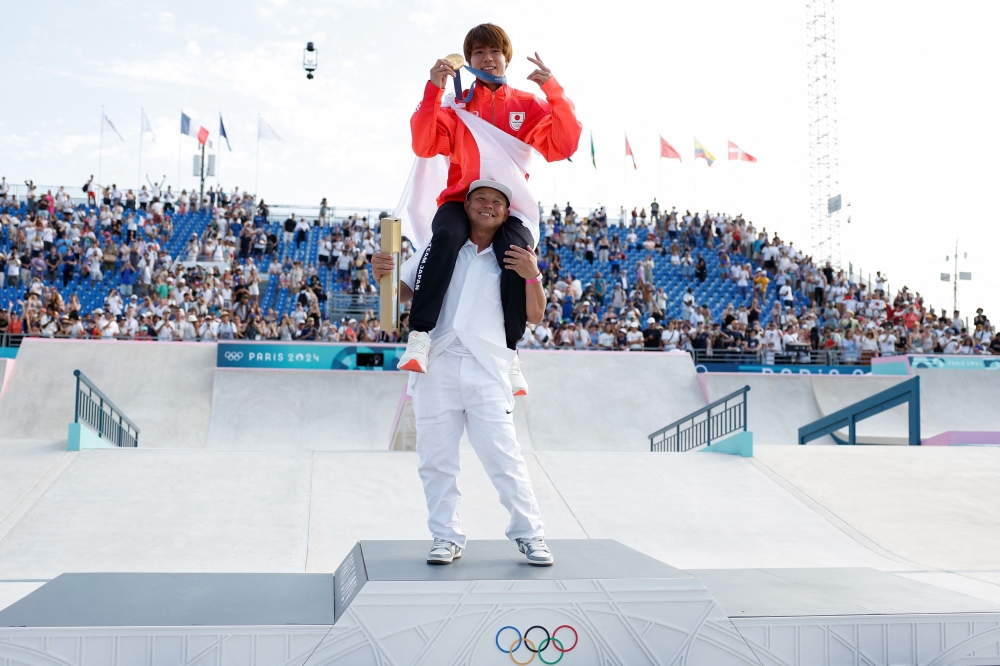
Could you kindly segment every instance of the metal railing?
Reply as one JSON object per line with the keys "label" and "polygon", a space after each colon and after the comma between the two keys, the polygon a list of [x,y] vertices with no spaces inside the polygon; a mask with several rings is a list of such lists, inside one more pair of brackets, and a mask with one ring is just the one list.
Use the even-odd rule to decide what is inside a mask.
{"label": "metal railing", "polygon": [[[856,424],[860,421],[902,404],[908,404],[908,445],[921,445],[920,412],[920,376],[915,376],[890,388],[875,394],[798,429],[799,444],[804,444],[828,434],[832,435],[841,428],[848,427],[848,444],[852,445],[856,444]],[[842,442],[834,435],[835,441]]]}
{"label": "metal railing", "polygon": [[742,351],[736,350],[694,349],[695,364],[718,363],[734,363],[744,365],[772,365],[776,366],[799,365],[866,365],[871,361],[858,355],[854,358],[848,357],[838,350],[813,350],[806,345],[802,345],[783,350],[776,351],[770,350]]}
{"label": "metal railing", "polygon": [[654,452],[685,452],[724,437],[734,432],[747,430],[747,392],[751,389],[748,385],[728,395],[649,435],[650,450]]}
{"label": "metal railing", "polygon": [[342,317],[354,317],[359,319],[369,312],[373,312],[377,316],[379,308],[379,294],[372,294],[366,295],[362,294],[330,293],[326,302],[326,317],[332,321],[338,320]]}
{"label": "metal railing", "polygon": [[76,393],[74,422],[86,424],[102,439],[118,447],[136,448],[138,444],[139,428],[79,370],[73,370],[76,381]]}

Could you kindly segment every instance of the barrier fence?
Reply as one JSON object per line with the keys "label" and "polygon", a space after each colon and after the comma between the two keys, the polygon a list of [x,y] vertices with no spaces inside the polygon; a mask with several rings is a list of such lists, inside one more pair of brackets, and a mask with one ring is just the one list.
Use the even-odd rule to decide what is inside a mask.
{"label": "barrier fence", "polygon": [[76,393],[74,423],[85,423],[102,439],[118,447],[136,448],[138,444],[139,428],[79,370],[73,370],[76,381]]}
{"label": "barrier fence", "polygon": [[747,400],[746,395],[751,387],[745,386],[738,390],[649,435],[651,452],[685,452],[727,436],[735,432],[747,430]]}

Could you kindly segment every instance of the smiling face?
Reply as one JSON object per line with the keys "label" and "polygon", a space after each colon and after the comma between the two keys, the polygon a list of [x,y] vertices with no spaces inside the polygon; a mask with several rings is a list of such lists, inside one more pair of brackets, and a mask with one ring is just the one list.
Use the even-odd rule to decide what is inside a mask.
{"label": "smiling face", "polygon": [[509,215],[509,209],[506,197],[503,193],[495,189],[487,187],[480,187],[470,194],[464,206],[471,224],[482,231],[492,233],[502,225]]}
{"label": "smiling face", "polygon": [[472,50],[469,60],[470,67],[486,72],[495,76],[504,76],[507,64],[507,59],[502,49],[498,46],[485,46],[478,43]]}

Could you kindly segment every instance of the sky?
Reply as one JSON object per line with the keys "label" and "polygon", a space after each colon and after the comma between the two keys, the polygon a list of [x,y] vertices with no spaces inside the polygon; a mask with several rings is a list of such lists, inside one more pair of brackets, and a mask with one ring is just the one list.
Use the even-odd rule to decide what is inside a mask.
{"label": "sky", "polygon": [[[209,183],[254,190],[271,204],[316,204],[325,196],[333,206],[393,209],[412,165],[408,122],[435,59],[460,50],[467,29],[487,20],[505,27],[515,46],[508,77],[513,86],[541,94],[526,77],[534,67],[525,57],[537,51],[564,87],[585,129],[574,161],[548,164],[536,156],[530,186],[546,207],[571,201],[576,208],[648,206],[654,197],[666,207],[737,214],[809,251],[810,243],[806,76],[806,10],[804,2],[725,0],[614,3],[578,1],[480,3],[431,0],[251,0],[242,3],[99,0],[85,4],[40,0],[4,8],[7,30],[0,47],[9,97],[0,112],[0,174],[11,181],[79,187],[92,172],[104,183],[134,188],[148,176],[182,189],[198,186],[190,165],[198,143],[178,133],[181,111],[209,130],[218,155],[218,177]],[[1000,322],[1000,263],[992,260],[1000,241],[993,205],[1000,173],[995,119],[1000,115],[1000,62],[992,48],[1000,4],[991,1],[925,2],[836,0],[839,178],[844,204],[840,263],[868,275],[882,270],[894,290],[905,284],[938,309],[951,309],[953,284],[940,281],[959,242],[960,270],[972,272],[972,282],[960,282],[960,310],[967,317],[979,306]],[[307,40],[319,48],[319,70],[308,81],[300,63]],[[727,162],[727,139],[758,158],[758,163]],[[658,159],[658,135],[681,153],[683,161]],[[692,158],[695,137],[717,158],[712,166]],[[257,141],[258,114],[282,139]],[[125,140],[101,130],[102,107]],[[219,115],[224,119],[232,151],[217,142]],[[140,109],[155,131],[140,141]],[[624,156],[625,133],[635,153],[637,169]],[[589,159],[591,134],[598,168]]]}

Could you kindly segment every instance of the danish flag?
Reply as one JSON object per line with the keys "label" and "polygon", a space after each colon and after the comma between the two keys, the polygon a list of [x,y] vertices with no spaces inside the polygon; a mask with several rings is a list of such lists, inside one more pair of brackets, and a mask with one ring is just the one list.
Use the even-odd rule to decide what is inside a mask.
{"label": "danish flag", "polygon": [[744,151],[731,141],[728,141],[728,158],[730,161],[735,160],[739,160],[751,162],[757,162],[757,159]]}

